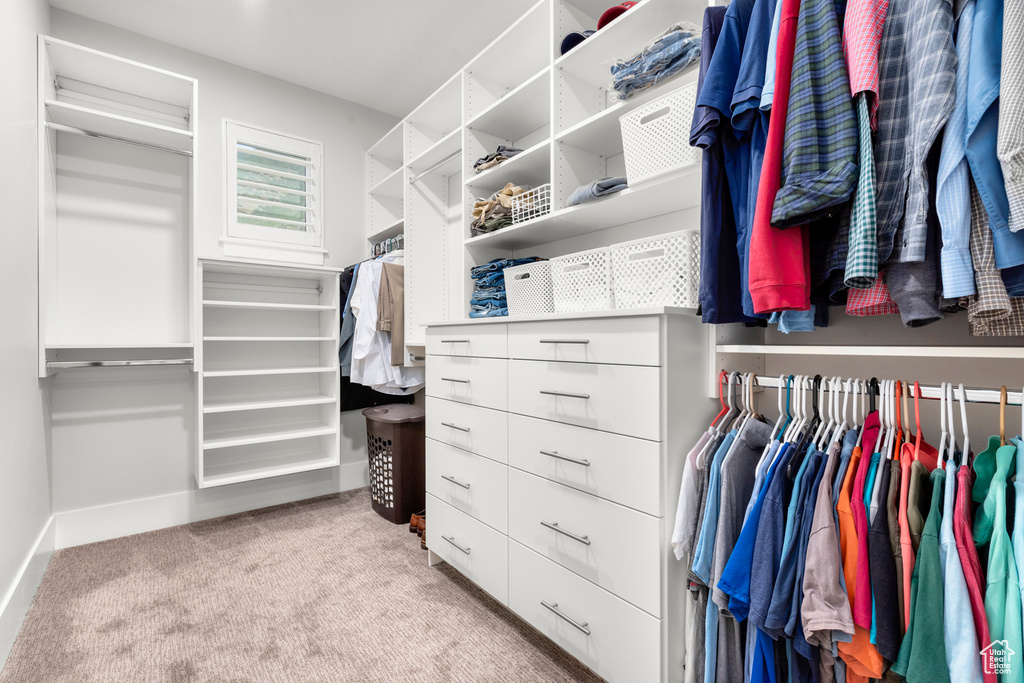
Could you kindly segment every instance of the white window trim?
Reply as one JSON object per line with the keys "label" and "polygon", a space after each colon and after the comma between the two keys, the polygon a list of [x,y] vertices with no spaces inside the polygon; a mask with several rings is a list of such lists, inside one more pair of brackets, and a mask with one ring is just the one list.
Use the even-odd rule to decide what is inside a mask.
{"label": "white window trim", "polygon": [[[324,235],[325,219],[323,209],[323,146],[321,142],[259,127],[225,118],[223,122],[223,171],[225,179],[224,208],[224,227],[220,241],[225,256],[274,260],[307,264],[322,265],[327,252]],[[306,232],[288,231],[237,222],[237,187],[236,152],[238,140],[262,147],[305,156],[313,159],[311,183],[315,189],[311,204],[314,213],[311,218],[312,229]]]}

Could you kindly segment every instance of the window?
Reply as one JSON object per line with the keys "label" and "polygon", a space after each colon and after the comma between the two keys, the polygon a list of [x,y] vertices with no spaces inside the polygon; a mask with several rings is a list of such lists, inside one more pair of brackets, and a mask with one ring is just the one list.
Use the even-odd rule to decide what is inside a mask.
{"label": "window", "polygon": [[322,148],[320,143],[271,132],[232,122],[225,123],[227,190],[227,220],[224,241],[226,255],[322,264],[324,253],[321,168]]}

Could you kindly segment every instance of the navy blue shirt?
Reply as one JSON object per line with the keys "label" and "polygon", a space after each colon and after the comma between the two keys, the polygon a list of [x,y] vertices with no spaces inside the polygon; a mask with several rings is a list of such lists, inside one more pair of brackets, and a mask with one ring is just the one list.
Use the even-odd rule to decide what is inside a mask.
{"label": "navy blue shirt", "polygon": [[785,518],[784,506],[785,472],[797,449],[790,447],[777,464],[775,474],[767,485],[769,487],[764,500],[757,528],[758,532],[755,540],[751,568],[749,620],[763,631],[768,613],[782,555]]}

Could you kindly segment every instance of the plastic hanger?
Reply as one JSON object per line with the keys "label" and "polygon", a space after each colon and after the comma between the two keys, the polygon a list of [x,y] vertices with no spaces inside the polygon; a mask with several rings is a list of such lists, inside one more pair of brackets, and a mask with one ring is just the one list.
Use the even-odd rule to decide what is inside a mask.
{"label": "plastic hanger", "polygon": [[[844,384],[843,389],[842,416],[842,421],[834,432],[833,438],[833,442],[839,441],[848,427],[849,423],[847,418],[850,394],[853,384],[853,380],[847,378]],[[854,404],[854,411],[856,414],[856,398]],[[835,378],[839,382],[839,377]],[[838,405],[838,395],[837,397],[837,407]]]}
{"label": "plastic hanger", "polygon": [[802,376],[797,376],[791,375],[790,378],[791,395],[787,389],[788,412],[790,412],[789,421],[785,437],[786,442],[794,442],[794,436],[798,431],[802,419],[800,409],[800,394],[802,382]]}
{"label": "plastic hanger", "polygon": [[882,442],[886,435],[887,429],[890,425],[890,412],[889,412],[891,393],[890,388],[890,380],[882,379],[879,399],[879,423],[880,427],[874,444],[868,444],[873,450],[868,455],[881,451]]}
{"label": "plastic hanger", "polygon": [[1000,434],[1001,446],[1006,446],[1005,418],[1006,416],[1007,394],[1007,389],[1005,385],[1002,385],[1000,391]]}
{"label": "plastic hanger", "polygon": [[[786,419],[781,429],[781,432],[784,437],[788,436],[788,429],[793,420],[792,407],[792,390],[794,379],[794,375],[789,375],[786,381],[786,393],[785,397]],[[784,441],[789,440],[786,438],[781,439]]]}
{"label": "plastic hanger", "polygon": [[823,385],[823,379],[820,374],[815,376],[812,387],[813,393],[813,405],[816,427],[812,440],[816,448],[819,448],[821,437],[826,428],[826,421],[821,419],[821,415],[819,411],[819,407],[824,398]]}
{"label": "plastic hanger", "polygon": [[783,385],[787,383],[784,375],[780,375],[779,380],[779,385],[777,393],[777,402],[779,417],[775,424],[770,437],[769,442],[774,441],[780,434],[782,425],[785,420],[785,415],[783,411],[783,400],[784,396],[783,391]]}
{"label": "plastic hanger", "polygon": [[965,390],[964,386],[961,382],[958,386],[959,394],[958,398],[961,416],[961,421],[964,434],[964,443],[962,451],[965,461],[970,458],[970,443],[969,430],[966,413],[965,400]]}
{"label": "plastic hanger", "polygon": [[[946,398],[947,382],[942,382],[940,388],[940,425],[941,431],[940,442],[938,450],[939,455],[937,467],[944,469],[945,461],[947,457],[946,448],[949,438],[946,415]],[[915,398],[919,388],[915,381]],[[919,417],[917,429],[920,433]],[[918,417],[916,409],[915,404],[915,417]]]}
{"label": "plastic hanger", "polygon": [[952,383],[946,383],[946,407],[949,430],[950,430],[950,442],[948,446],[948,450],[954,463],[954,468],[957,464],[956,454],[957,452],[955,422],[953,412],[954,399],[953,396],[953,387]]}
{"label": "plastic hanger", "polygon": [[711,422],[709,429],[715,428],[716,423],[728,412],[724,397],[723,385],[728,373],[724,370],[722,370],[719,375],[718,382],[718,395],[721,406],[721,410],[719,412]]}

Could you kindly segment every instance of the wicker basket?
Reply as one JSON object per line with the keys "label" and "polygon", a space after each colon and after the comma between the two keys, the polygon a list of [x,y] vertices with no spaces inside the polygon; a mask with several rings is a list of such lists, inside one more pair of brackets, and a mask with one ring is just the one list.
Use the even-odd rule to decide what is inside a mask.
{"label": "wicker basket", "polygon": [[554,306],[555,312],[575,312],[614,309],[615,305],[612,280],[611,255],[609,248],[601,248],[551,259]]}
{"label": "wicker basket", "polygon": [[517,317],[542,315],[554,312],[554,305],[551,266],[550,261],[539,261],[504,269],[504,275],[509,317]]}
{"label": "wicker basket", "polygon": [[619,117],[620,121],[627,181],[631,188],[642,182],[699,162],[701,158],[700,150],[689,145],[689,137],[693,114],[696,103],[697,85],[692,83]]}
{"label": "wicker basket", "polygon": [[611,246],[611,251],[615,302],[618,308],[638,308],[660,306],[671,306],[689,308],[697,308],[700,276],[700,236],[698,230],[687,230],[619,244]]}

